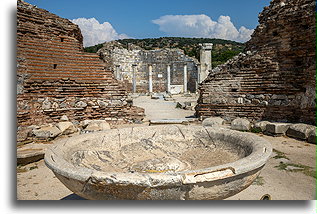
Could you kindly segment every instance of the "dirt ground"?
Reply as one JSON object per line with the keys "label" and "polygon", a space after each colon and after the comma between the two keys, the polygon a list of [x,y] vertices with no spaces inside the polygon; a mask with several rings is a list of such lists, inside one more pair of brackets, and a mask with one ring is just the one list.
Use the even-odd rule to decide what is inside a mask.
{"label": "dirt ground", "polygon": [[[269,194],[272,200],[316,200],[316,145],[309,144],[305,142],[285,137],[274,137],[257,134],[272,143],[274,151],[269,161],[262,170],[260,175],[251,186],[238,194],[227,199],[228,200],[259,200],[265,194]],[[17,167],[17,200],[80,200],[83,199],[74,194],[64,186],[46,166],[43,160],[23,166]],[[157,119],[178,119],[192,116],[194,112],[189,110],[175,109],[176,103],[172,101],[154,100],[147,97],[138,97],[133,104],[145,108],[146,116],[146,120]],[[189,100],[194,98],[186,98],[179,96],[177,100]],[[144,124],[139,124],[136,126],[146,126],[149,124],[145,122]]]}

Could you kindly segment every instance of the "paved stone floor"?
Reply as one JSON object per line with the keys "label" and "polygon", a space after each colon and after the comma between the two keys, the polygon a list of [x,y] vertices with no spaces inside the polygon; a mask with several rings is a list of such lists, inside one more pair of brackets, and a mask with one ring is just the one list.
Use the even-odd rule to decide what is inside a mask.
{"label": "paved stone floor", "polygon": [[[273,137],[257,134],[271,142],[274,149],[272,156],[266,165],[262,170],[260,175],[252,185],[238,194],[227,199],[228,200],[259,200],[265,194],[269,194],[273,200],[312,200],[316,199],[316,179],[313,177],[316,176],[316,145],[309,144],[303,141],[299,141],[291,138],[283,137]],[[17,168],[17,198],[20,200],[80,200],[81,198],[73,193],[65,187],[45,165],[43,160]],[[194,112],[189,110],[175,109],[176,103],[172,101],[154,100],[147,97],[138,97],[135,101],[135,105],[145,108],[146,116],[146,120],[161,119],[179,119],[192,116]],[[193,98],[185,98],[180,96],[176,97],[177,100],[189,100]],[[147,122],[140,124],[136,124],[136,126],[148,126]]]}

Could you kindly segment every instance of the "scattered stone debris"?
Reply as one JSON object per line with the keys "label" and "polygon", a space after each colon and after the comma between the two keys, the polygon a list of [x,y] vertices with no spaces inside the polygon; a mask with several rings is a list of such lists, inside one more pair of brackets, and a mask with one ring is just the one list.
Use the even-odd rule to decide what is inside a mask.
{"label": "scattered stone debris", "polygon": [[251,124],[247,119],[237,118],[235,119],[231,122],[231,129],[235,130],[244,131],[249,131],[251,128]]}
{"label": "scattered stone debris", "polygon": [[286,132],[286,135],[290,137],[296,138],[301,140],[305,140],[308,139],[309,134],[313,131],[317,131],[316,130],[315,126],[304,124],[294,124],[290,126],[289,127]]}
{"label": "scattered stone debris", "polygon": [[[45,10],[37,8],[23,1],[18,0],[17,5],[17,85],[17,124],[18,128],[17,135],[17,141],[20,142],[26,140],[30,125],[36,125],[40,126],[46,123],[50,124],[67,121],[80,121],[93,118],[98,119],[112,118],[111,123],[115,124],[120,123],[129,123],[132,119],[142,120],[144,117],[144,109],[128,104],[127,100],[127,93],[124,82],[114,79],[113,74],[111,70],[105,70],[105,65],[100,60],[98,54],[91,54],[83,52],[83,38],[81,33],[79,27],[68,20],[60,17]],[[34,135],[38,138],[53,138],[61,134],[60,129],[54,126],[34,130]],[[64,132],[74,132],[73,128],[68,127]]]}
{"label": "scattered stone debris", "polygon": [[281,135],[285,135],[286,132],[291,125],[292,124],[286,123],[268,123],[266,126],[266,132],[270,135],[276,136]]}
{"label": "scattered stone debris", "polygon": [[203,120],[202,125],[205,126],[219,126],[223,125],[225,121],[220,117],[210,117],[212,118],[207,118]]}

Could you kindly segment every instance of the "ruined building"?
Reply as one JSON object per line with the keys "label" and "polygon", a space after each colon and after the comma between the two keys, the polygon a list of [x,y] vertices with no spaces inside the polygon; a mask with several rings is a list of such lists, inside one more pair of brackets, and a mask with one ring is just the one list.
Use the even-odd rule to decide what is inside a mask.
{"label": "ruined building", "polygon": [[212,44],[206,44],[202,45],[201,56],[203,63],[199,64],[198,60],[192,57],[185,55],[183,50],[174,48],[173,49],[167,48],[155,50],[145,50],[133,44],[129,44],[128,48],[124,48],[123,45],[115,41],[104,43],[103,48],[98,51],[98,53],[108,66],[107,68],[114,71],[116,79],[126,82],[126,88],[131,92],[136,93],[169,92],[173,94],[192,92],[196,92],[197,87],[200,82],[207,77],[209,70],[211,70],[211,52]]}
{"label": "ruined building", "polygon": [[17,6],[17,113],[18,141],[24,139],[26,135],[28,126],[33,125],[40,125],[46,123],[53,123],[59,120],[62,115],[66,115],[73,122],[79,122],[86,119],[105,119],[110,121],[121,122],[143,118],[144,110],[140,108],[132,106],[126,101],[127,95],[127,91],[123,88],[123,84],[114,79],[112,72],[104,69],[105,66],[96,54],[83,53],[82,41],[83,39],[79,27],[66,19],[61,18],[45,10],[41,9],[19,0]]}
{"label": "ruined building", "polygon": [[253,120],[264,120],[298,122],[302,122],[315,124],[315,82],[316,76],[315,71],[316,67],[315,62],[316,58],[315,53],[315,0],[273,0],[268,7],[265,7],[263,11],[259,16],[259,25],[256,29],[247,45],[245,53],[241,54],[233,59],[213,70],[199,88],[200,95],[196,109],[196,114],[201,117],[216,116],[220,116],[230,120],[236,117],[241,117]]}

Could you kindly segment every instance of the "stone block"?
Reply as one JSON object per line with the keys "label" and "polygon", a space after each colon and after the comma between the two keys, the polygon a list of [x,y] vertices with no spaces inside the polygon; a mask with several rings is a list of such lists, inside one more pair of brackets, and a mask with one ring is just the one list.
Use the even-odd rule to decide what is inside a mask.
{"label": "stone block", "polygon": [[80,101],[76,103],[75,106],[77,108],[83,108],[87,107],[87,103],[83,102],[84,101]]}
{"label": "stone block", "polygon": [[263,132],[266,131],[266,125],[270,123],[271,122],[265,121],[262,121],[255,123],[254,128],[259,129]]}
{"label": "stone block", "polygon": [[84,130],[90,132],[99,131],[111,129],[110,125],[104,120],[85,120],[83,123]]}
{"label": "stone block", "polygon": [[224,119],[223,119],[220,117],[212,117],[210,118],[205,118],[207,119],[203,120],[202,125],[205,126],[219,126],[224,124]]}
{"label": "stone block", "polygon": [[286,123],[270,123],[266,125],[266,130],[269,134],[278,135],[284,135],[290,126],[292,124]]}
{"label": "stone block", "polygon": [[306,140],[308,138],[308,134],[309,134],[311,130],[315,130],[315,127],[310,125],[304,124],[292,124],[288,129],[286,133],[287,136],[303,140]]}
{"label": "stone block", "polygon": [[47,126],[43,126],[38,129],[32,130],[32,136],[33,134],[36,138],[47,139],[54,138],[61,134],[62,132],[56,126],[50,125],[45,125]]}
{"label": "stone block", "polygon": [[68,121],[69,120],[67,116],[65,115],[64,115],[59,119],[62,121]]}
{"label": "stone block", "polygon": [[249,131],[251,128],[251,124],[247,119],[237,118],[236,119],[232,121],[231,125],[231,129],[235,130],[244,131]]}
{"label": "stone block", "polygon": [[310,130],[310,132],[308,134],[308,139],[307,140],[309,143],[316,144],[316,128],[312,129],[314,130]]}
{"label": "stone block", "polygon": [[56,125],[59,130],[60,128],[60,130],[64,136],[65,135],[71,134],[77,132],[77,128],[73,125],[74,124],[68,121],[64,122],[60,122]]}

